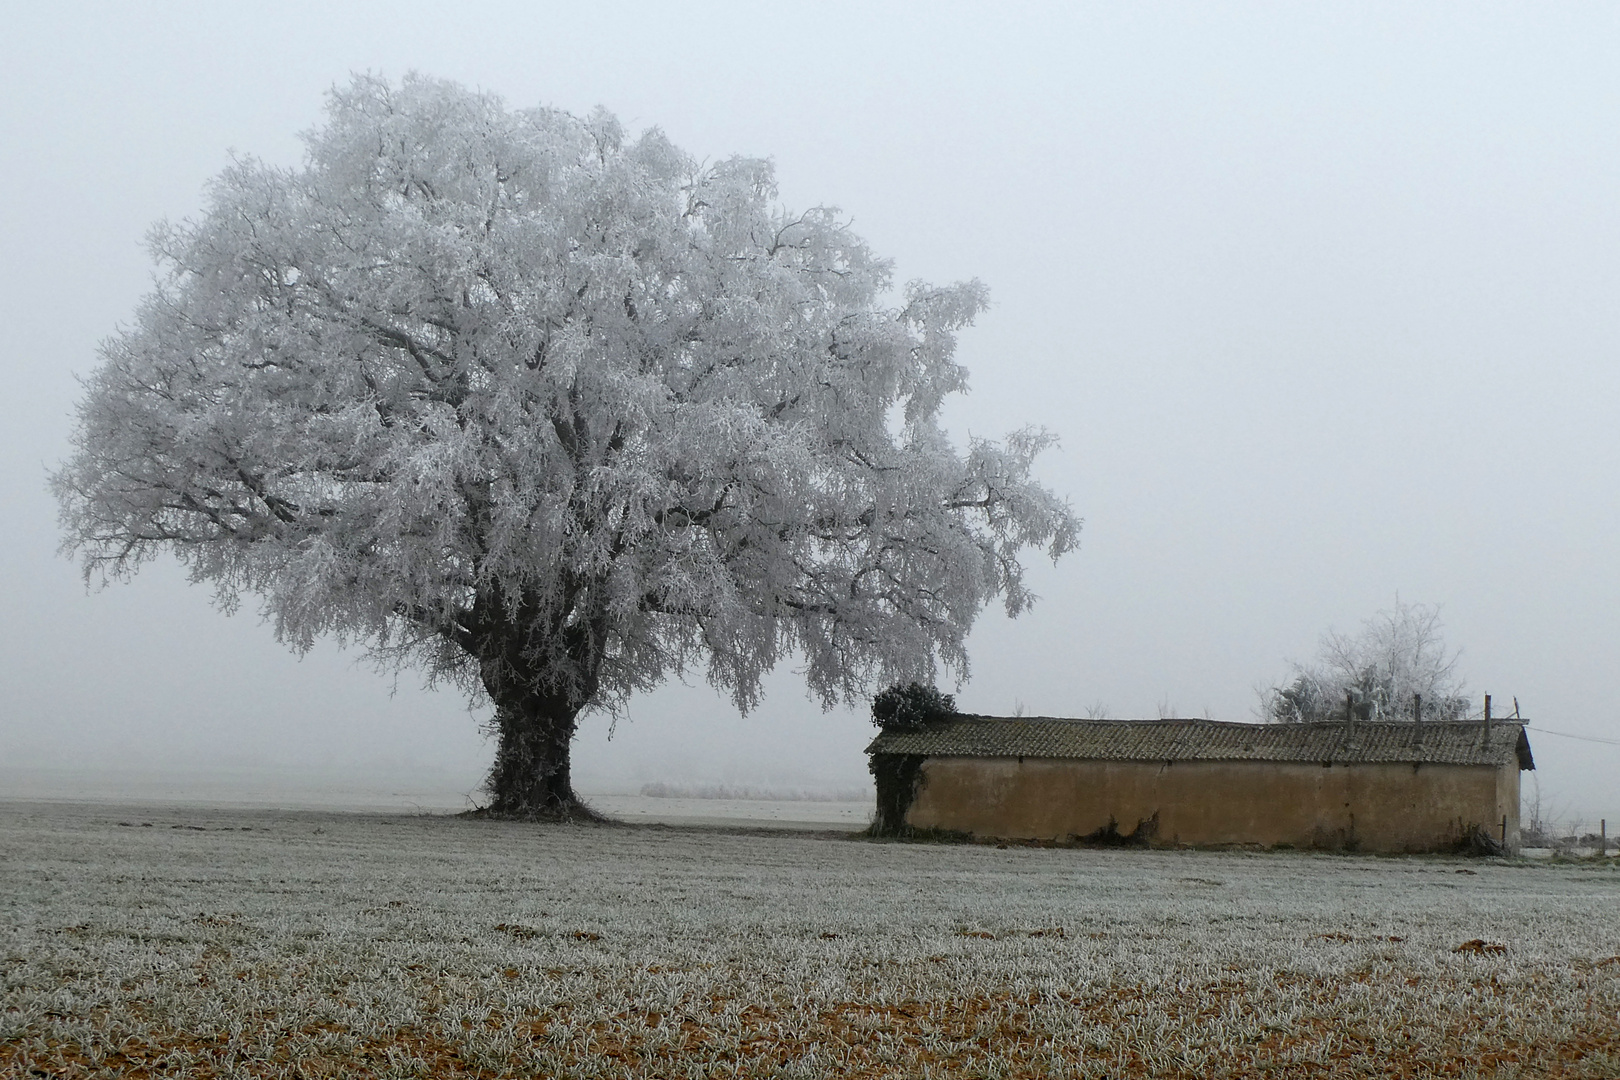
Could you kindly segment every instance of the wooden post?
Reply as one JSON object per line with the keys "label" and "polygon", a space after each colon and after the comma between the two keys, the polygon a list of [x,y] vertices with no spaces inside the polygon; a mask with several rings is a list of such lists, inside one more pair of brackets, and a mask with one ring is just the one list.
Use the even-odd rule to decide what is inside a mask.
{"label": "wooden post", "polygon": [[1413,696],[1414,702],[1413,707],[1414,719],[1414,723],[1422,723],[1422,700],[1421,693],[1415,692]]}
{"label": "wooden post", "polygon": [[1504,852],[1506,852],[1506,832],[1507,816],[1504,814],[1501,824],[1501,841]]}
{"label": "wooden post", "polygon": [[1347,731],[1353,730],[1354,719],[1353,696],[1351,692],[1347,690],[1346,695],[1346,727]]}
{"label": "wooden post", "polygon": [[1483,730],[1486,736],[1489,736],[1491,725],[1491,695],[1487,693],[1484,697]]}
{"label": "wooden post", "polygon": [[1606,819],[1600,819],[1600,857],[1606,856]]}

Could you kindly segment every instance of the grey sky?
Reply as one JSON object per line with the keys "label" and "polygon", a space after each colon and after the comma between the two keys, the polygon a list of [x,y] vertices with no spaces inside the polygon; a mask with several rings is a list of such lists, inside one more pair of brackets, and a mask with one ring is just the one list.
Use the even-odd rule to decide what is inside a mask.
{"label": "grey sky", "polygon": [[[1599,5],[1083,6],[362,4],[284,4],[248,10],[216,5],[45,5],[9,15],[0,107],[0,314],[7,332],[0,367],[11,403],[0,446],[0,761],[218,765],[267,761],[351,771],[433,764],[475,781],[489,750],[460,697],[377,676],[331,648],[289,657],[249,612],[222,617],[171,565],[152,566],[133,584],[86,596],[58,541],[44,473],[63,456],[80,374],[149,284],[142,235],[155,219],[190,215],[230,149],[293,165],[327,88],[357,70],[426,72],[500,92],[510,105],[609,106],[633,129],[657,125],[695,155],[771,154],[789,204],[837,203],[904,278],[984,278],[996,305],[962,340],[975,391],[949,414],[959,437],[1039,422],[1064,436],[1040,474],[1088,519],[1080,553],[1032,575],[1043,603],[1014,624],[989,610],[974,637],[974,677],[958,696],[972,710],[1078,714],[1097,701],[1124,715],[1191,714],[1251,720],[1257,686],[1394,599],[1440,604],[1472,690],[1513,697],[1547,729],[1620,740],[1613,682],[1620,636],[1620,302],[1620,9]],[[744,719],[703,688],[674,688],[639,701],[610,743],[602,721],[588,723],[576,757],[581,781],[860,782],[868,724],[857,712],[823,715],[783,671],[760,712]],[[1543,790],[1572,811],[1620,818],[1620,747],[1533,734]]]}

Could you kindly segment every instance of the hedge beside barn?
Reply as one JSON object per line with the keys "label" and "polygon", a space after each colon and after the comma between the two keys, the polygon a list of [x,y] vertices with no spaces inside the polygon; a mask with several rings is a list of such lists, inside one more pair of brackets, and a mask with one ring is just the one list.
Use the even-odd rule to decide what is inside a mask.
{"label": "hedge beside barn", "polygon": [[962,715],[903,732],[883,732],[867,747],[878,783],[878,832],[897,835],[922,830],[953,831],[987,839],[1086,840],[1175,846],[1246,845],[1393,852],[1444,852],[1495,839],[1508,851],[1518,850],[1520,770],[1535,768],[1521,722],[1240,724],[1207,720],[1105,721]]}

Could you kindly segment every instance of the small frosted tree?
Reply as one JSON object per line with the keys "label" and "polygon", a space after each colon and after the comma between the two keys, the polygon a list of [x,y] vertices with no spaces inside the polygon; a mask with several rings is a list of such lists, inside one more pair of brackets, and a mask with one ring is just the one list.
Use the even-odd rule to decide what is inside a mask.
{"label": "small frosted tree", "polygon": [[655,130],[629,140],[611,115],[505,109],[496,98],[435,80],[359,78],[331,95],[326,126],[308,135],[305,164],[290,171],[243,158],[214,180],[200,220],[155,229],[150,246],[163,274],[130,327],[106,341],[79,410],[74,456],[53,477],[67,540],[89,580],[124,577],[161,552],[172,552],[226,609],[257,595],[282,642],[304,650],[320,635],[366,645],[380,661],[452,680],[492,702],[498,745],[489,783],[493,813],[528,816],[576,814],[568,754],[579,717],[698,666],[744,710],[756,703],[762,675],[788,654],[802,659],[810,690],[829,706],[885,683],[966,670],[965,636],[983,605],[999,596],[1012,616],[1031,604],[1019,559],[1031,547],[1057,558],[1076,544],[1079,524],[1064,502],[1030,479],[1031,462],[1053,439],[1032,429],[956,452],[938,424],[941,400],[967,386],[954,341],[986,303],[980,283],[892,288],[890,269],[831,210],[783,211],[768,161],[738,158],[700,166]]}
{"label": "small frosted tree", "polygon": [[1442,637],[1438,607],[1397,602],[1394,607],[1366,621],[1358,634],[1348,635],[1330,631],[1321,638],[1320,655],[1314,664],[1291,663],[1292,676],[1282,684],[1263,692],[1266,716],[1278,722],[1320,721],[1344,718],[1347,705],[1354,708],[1357,718],[1372,720],[1413,720],[1415,695],[1421,695],[1424,720],[1454,720],[1462,718],[1470,707],[1463,682],[1456,674],[1458,654],[1447,650]]}

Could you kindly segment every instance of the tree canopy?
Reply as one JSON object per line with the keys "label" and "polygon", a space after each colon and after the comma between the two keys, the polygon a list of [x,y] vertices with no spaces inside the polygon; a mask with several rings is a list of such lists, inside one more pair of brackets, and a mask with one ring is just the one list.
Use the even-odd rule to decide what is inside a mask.
{"label": "tree canopy", "polygon": [[883,683],[967,670],[964,640],[980,609],[997,597],[1011,616],[1030,606],[1019,555],[1030,547],[1056,558],[1075,546],[1080,525],[1065,502],[1030,478],[1032,459],[1054,439],[1033,428],[955,450],[939,423],[941,401],[967,387],[955,337],[987,303],[981,283],[894,286],[891,271],[831,208],[782,209],[769,161],[739,157],[701,165],[654,129],[631,139],[611,115],[507,108],[495,97],[429,78],[358,78],[331,93],[326,124],[306,136],[306,161],[292,169],[241,157],[215,179],[197,220],[156,226],[149,243],[161,277],[130,326],[106,340],[80,406],[72,456],[53,477],[69,550],[91,580],[122,577],[167,550],[227,608],[256,595],[282,641],[301,650],[324,634],[490,696],[501,741],[490,785],[499,813],[566,812],[575,805],[566,764],[577,717],[698,667],[745,710],[757,702],[761,676],[788,655],[801,658],[810,690],[828,705]]}
{"label": "tree canopy", "polygon": [[885,689],[872,698],[871,713],[873,723],[885,732],[918,730],[934,722],[946,719],[957,714],[954,696],[940,691],[934,686],[914,682],[904,685],[896,684]]}
{"label": "tree canopy", "polygon": [[1292,676],[1283,684],[1265,691],[1265,710],[1271,719],[1283,722],[1342,720],[1348,703],[1360,719],[1394,721],[1415,719],[1414,704],[1420,696],[1423,720],[1454,720],[1462,718],[1470,708],[1463,680],[1456,673],[1459,655],[1446,649],[1438,607],[1397,602],[1394,608],[1365,621],[1360,632],[1351,636],[1330,631],[1321,638],[1319,658],[1312,664],[1292,663]]}

